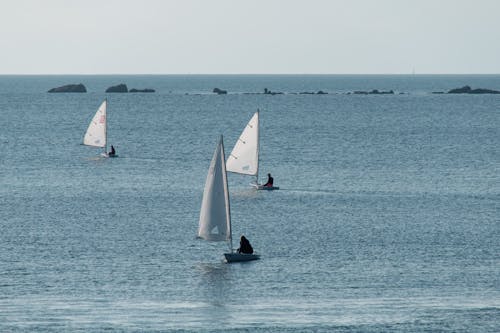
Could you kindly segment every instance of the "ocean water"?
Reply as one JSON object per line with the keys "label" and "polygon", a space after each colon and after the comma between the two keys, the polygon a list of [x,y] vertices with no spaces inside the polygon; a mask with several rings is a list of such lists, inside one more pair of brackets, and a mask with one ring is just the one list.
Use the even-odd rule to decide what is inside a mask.
{"label": "ocean water", "polygon": [[[500,76],[194,76],[0,76],[0,285],[0,332],[483,332],[500,332],[500,95],[451,95],[430,93],[467,85],[500,90]],[[271,172],[280,191],[258,193],[249,187],[249,177],[229,174],[229,181],[234,238],[244,233],[262,257],[259,261],[231,265],[221,262],[226,243],[209,243],[196,238],[201,199],[208,166],[219,135],[223,133],[227,154],[256,109],[261,111],[261,176]],[[119,156],[113,159],[99,159],[99,149],[80,145],[89,122],[103,99],[108,98],[108,135]],[[123,82],[131,88],[155,88],[155,94],[104,94],[106,87]],[[48,89],[65,84],[84,82],[89,92],[85,94],[47,94]],[[375,89],[396,91],[395,95],[353,95],[346,92]],[[265,88],[286,93],[272,96],[257,93]],[[228,96],[211,94],[213,87],[228,89]],[[327,91],[329,95],[304,95],[297,92]]]}

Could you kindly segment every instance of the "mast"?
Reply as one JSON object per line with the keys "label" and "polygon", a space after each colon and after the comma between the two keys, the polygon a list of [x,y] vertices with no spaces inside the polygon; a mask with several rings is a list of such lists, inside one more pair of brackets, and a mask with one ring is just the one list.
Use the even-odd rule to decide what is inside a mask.
{"label": "mast", "polygon": [[104,153],[107,154],[107,104],[108,106],[107,98],[105,98],[106,107],[105,110],[105,121],[104,132],[105,142],[104,149]]}
{"label": "mast", "polygon": [[259,165],[259,157],[260,151],[259,153],[260,145],[260,112],[259,114],[260,110],[258,108],[257,111],[257,157],[256,176],[256,185],[259,185],[258,181]]}

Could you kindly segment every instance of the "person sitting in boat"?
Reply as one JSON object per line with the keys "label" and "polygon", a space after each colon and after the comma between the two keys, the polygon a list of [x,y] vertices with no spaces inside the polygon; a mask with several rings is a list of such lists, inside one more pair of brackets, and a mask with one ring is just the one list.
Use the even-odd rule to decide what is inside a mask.
{"label": "person sitting in boat", "polygon": [[242,235],[240,239],[240,246],[237,251],[239,253],[247,254],[251,254],[253,253],[253,249],[250,243],[246,237]]}
{"label": "person sitting in boat", "polygon": [[268,174],[268,178],[267,183],[262,186],[266,187],[273,187],[273,178],[269,172]]}
{"label": "person sitting in boat", "polygon": [[113,145],[111,145],[111,149],[108,155],[110,156],[114,156],[116,154],[115,149]]}

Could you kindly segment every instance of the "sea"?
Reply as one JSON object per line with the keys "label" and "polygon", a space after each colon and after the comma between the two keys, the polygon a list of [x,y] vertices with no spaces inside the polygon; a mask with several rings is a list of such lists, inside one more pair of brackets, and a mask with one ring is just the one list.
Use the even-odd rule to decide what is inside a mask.
{"label": "sea", "polygon": [[[500,332],[500,94],[439,94],[463,86],[500,90],[500,75],[86,75],[4,76],[0,76],[0,332]],[[256,191],[249,186],[252,176],[228,174],[234,246],[244,234],[262,259],[245,263],[225,264],[222,254],[230,249],[226,242],[209,242],[196,238],[202,196],[209,163],[221,134],[228,155],[255,111],[260,110],[260,181],[270,172],[279,191]],[[100,158],[101,149],[82,145],[83,135],[102,100],[108,99],[108,142],[116,148],[118,158]],[[83,82],[88,93],[46,93],[50,88]],[[106,88],[121,83],[135,89],[152,88],[156,93],[105,93]],[[353,94],[376,89],[394,94]],[[228,90],[224,95],[213,94],[213,88]],[[277,94],[264,94],[264,88]]]}

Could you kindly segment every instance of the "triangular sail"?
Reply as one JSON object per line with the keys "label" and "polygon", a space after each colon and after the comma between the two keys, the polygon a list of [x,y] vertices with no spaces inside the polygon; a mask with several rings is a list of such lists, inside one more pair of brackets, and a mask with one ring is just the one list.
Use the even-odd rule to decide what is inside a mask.
{"label": "triangular sail", "polygon": [[89,146],[102,147],[106,147],[106,113],[107,101],[105,100],[101,105],[97,111],[89,125],[89,126],[85,135],[83,143]]}
{"label": "triangular sail", "polygon": [[231,241],[231,228],[229,198],[223,142],[221,135],[219,142],[212,158],[206,180],[200,213],[198,236],[209,241]]}
{"label": "triangular sail", "polygon": [[259,152],[259,112],[257,111],[250,120],[240,136],[227,160],[227,171],[248,175],[257,176],[258,174]]}

